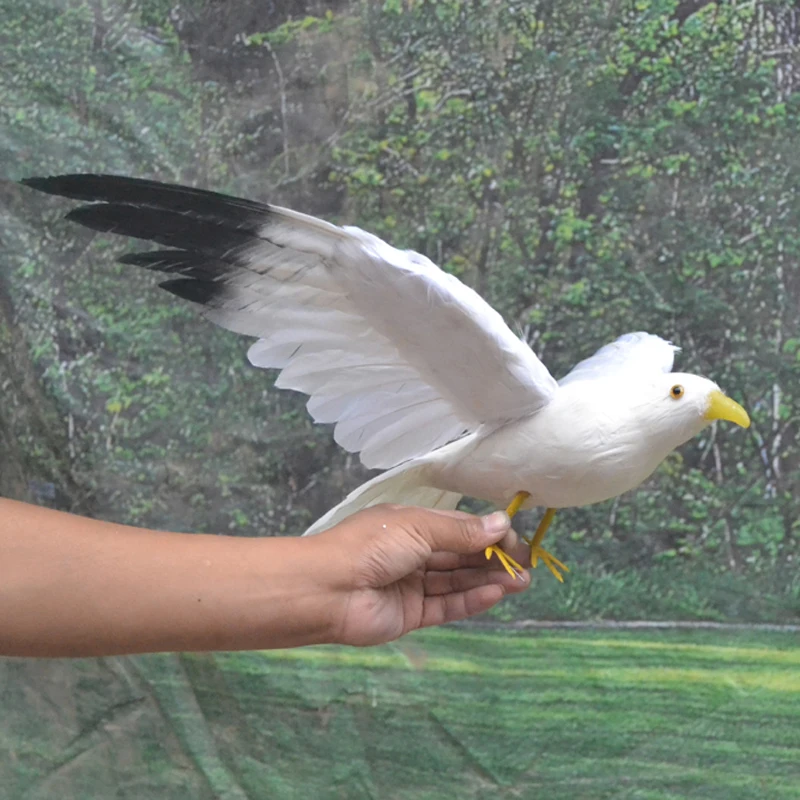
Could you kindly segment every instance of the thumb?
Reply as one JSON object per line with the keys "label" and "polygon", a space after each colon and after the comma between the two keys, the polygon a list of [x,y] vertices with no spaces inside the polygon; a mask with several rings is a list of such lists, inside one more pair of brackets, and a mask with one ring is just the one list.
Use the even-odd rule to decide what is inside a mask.
{"label": "thumb", "polygon": [[415,521],[416,532],[429,546],[432,552],[443,551],[464,554],[476,553],[501,540],[511,529],[511,520],[505,511],[497,511],[485,516],[480,517],[456,511],[429,510]]}

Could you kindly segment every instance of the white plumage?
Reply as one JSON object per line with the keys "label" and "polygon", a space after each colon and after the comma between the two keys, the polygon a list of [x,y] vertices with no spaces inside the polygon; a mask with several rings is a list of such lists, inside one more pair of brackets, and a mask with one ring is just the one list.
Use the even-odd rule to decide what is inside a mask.
{"label": "white plumage", "polygon": [[[475,292],[416,253],[398,250],[358,228],[322,226],[288,210],[273,208],[270,220],[259,232],[262,239],[294,243],[293,248],[306,256],[298,270],[267,269],[259,244],[246,253],[251,265],[240,280],[229,279],[227,308],[206,312],[216,323],[236,330],[245,302],[248,314],[258,313],[260,341],[251,347],[249,357],[253,365],[284,369],[275,385],[311,394],[307,408],[317,422],[336,423],[334,438],[344,449],[359,453],[366,467],[386,468],[428,452],[481,425],[517,419],[543,407],[557,388],[554,380],[528,346],[515,337],[498,314]],[[263,306],[252,305],[246,295],[261,294]],[[260,285],[252,284],[251,272],[262,274]],[[293,236],[288,235],[289,222],[298,226]]]}
{"label": "white plumage", "polygon": [[38,190],[91,202],[67,215],[88,227],[147,239],[173,249],[126,256],[123,261],[175,275],[163,287],[197,304],[204,315],[223,328],[259,338],[247,355],[254,366],[281,370],[275,385],[309,394],[308,411],[317,422],[333,423],[336,441],[367,465],[389,471],[360,487],[307,532],[321,531],[357,510],[381,502],[416,504],[434,508],[454,508],[464,493],[505,505],[519,492],[528,493],[526,504],[553,508],[597,502],[631,489],[647,477],[668,453],[714,419],[725,418],[746,426],[748,416],[710,381],[696,376],[670,374],[676,346],[645,332],[624,335],[579,364],[558,384],[526,343],[513,334],[499,314],[475,292],[416,252],[401,251],[357,227],[339,227],[291,210],[189,188],[113,176],[77,175],[25,181]]}

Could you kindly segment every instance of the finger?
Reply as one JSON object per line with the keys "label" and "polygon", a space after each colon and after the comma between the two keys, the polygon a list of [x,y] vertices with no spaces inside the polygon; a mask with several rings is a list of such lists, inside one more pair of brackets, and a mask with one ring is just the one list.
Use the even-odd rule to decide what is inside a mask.
{"label": "finger", "polygon": [[[484,553],[480,552],[471,554],[463,554],[448,552],[433,553],[427,561],[427,567],[431,570],[449,570],[476,567],[488,567],[492,569],[504,569],[495,557],[487,562]],[[530,567],[530,547],[511,529],[498,544],[508,554],[524,567]]]}
{"label": "finger", "polygon": [[496,543],[510,531],[510,520],[505,512],[498,511],[483,517],[478,517],[460,512],[456,512],[422,509],[407,509],[412,516],[414,532],[426,542],[432,552],[448,552],[460,554],[466,554],[479,552],[488,546]]}
{"label": "finger", "polygon": [[493,583],[471,589],[458,593],[425,597],[422,618],[419,627],[427,627],[457,621],[487,611],[501,600],[505,594],[503,586]]}
{"label": "finger", "polygon": [[513,590],[520,591],[530,583],[530,576],[526,572],[521,579],[509,574],[504,570],[490,570],[485,567],[443,571],[442,572],[428,571],[424,578],[424,589],[426,595],[440,595],[463,592],[481,586],[489,584],[497,584],[502,586],[509,592]]}

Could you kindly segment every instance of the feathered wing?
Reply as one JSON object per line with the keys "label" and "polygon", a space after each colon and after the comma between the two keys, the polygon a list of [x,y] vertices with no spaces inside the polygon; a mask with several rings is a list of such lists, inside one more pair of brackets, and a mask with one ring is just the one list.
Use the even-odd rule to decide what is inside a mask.
{"label": "feathered wing", "polygon": [[564,377],[558,382],[560,386],[575,382],[619,375],[635,375],[650,372],[672,372],[675,354],[680,348],[655,335],[644,332],[633,332],[624,335],[599,349],[594,355],[580,362]]}
{"label": "feathered wing", "polygon": [[335,423],[335,440],[369,467],[387,468],[428,452],[479,426],[521,418],[545,406],[558,385],[530,348],[510,331],[499,314],[472,290],[417,253],[395,249],[377,237],[353,227],[340,227],[288,209],[186,187],[108,175],[70,175],[24,181],[34,189],[92,203],[71,211],[66,217],[93,229],[144,239],[171,249],[127,255],[122,261],[173,275],[160,286],[200,306],[205,317],[227,329],[259,338],[247,355],[255,366],[282,370],[275,385],[309,394],[308,410],[317,422]]}
{"label": "feathered wing", "polygon": [[314,523],[303,535],[312,535],[328,529],[360,510],[384,503],[410,505],[432,509],[455,510],[461,498],[461,494],[438,489],[429,485],[427,473],[428,466],[422,458],[422,464],[416,461],[402,464],[381,474],[353,490],[348,496]]}

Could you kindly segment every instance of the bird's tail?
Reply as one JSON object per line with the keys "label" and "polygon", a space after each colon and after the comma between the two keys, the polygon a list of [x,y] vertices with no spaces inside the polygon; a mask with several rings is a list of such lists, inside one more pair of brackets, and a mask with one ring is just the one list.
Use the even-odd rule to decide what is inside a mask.
{"label": "bird's tail", "polygon": [[412,461],[396,467],[363,484],[352,492],[340,503],[324,515],[307,530],[303,535],[312,535],[323,531],[335,525],[356,512],[379,504],[388,503],[417,506],[434,509],[454,510],[463,495],[438,489],[427,484],[429,464]]}

